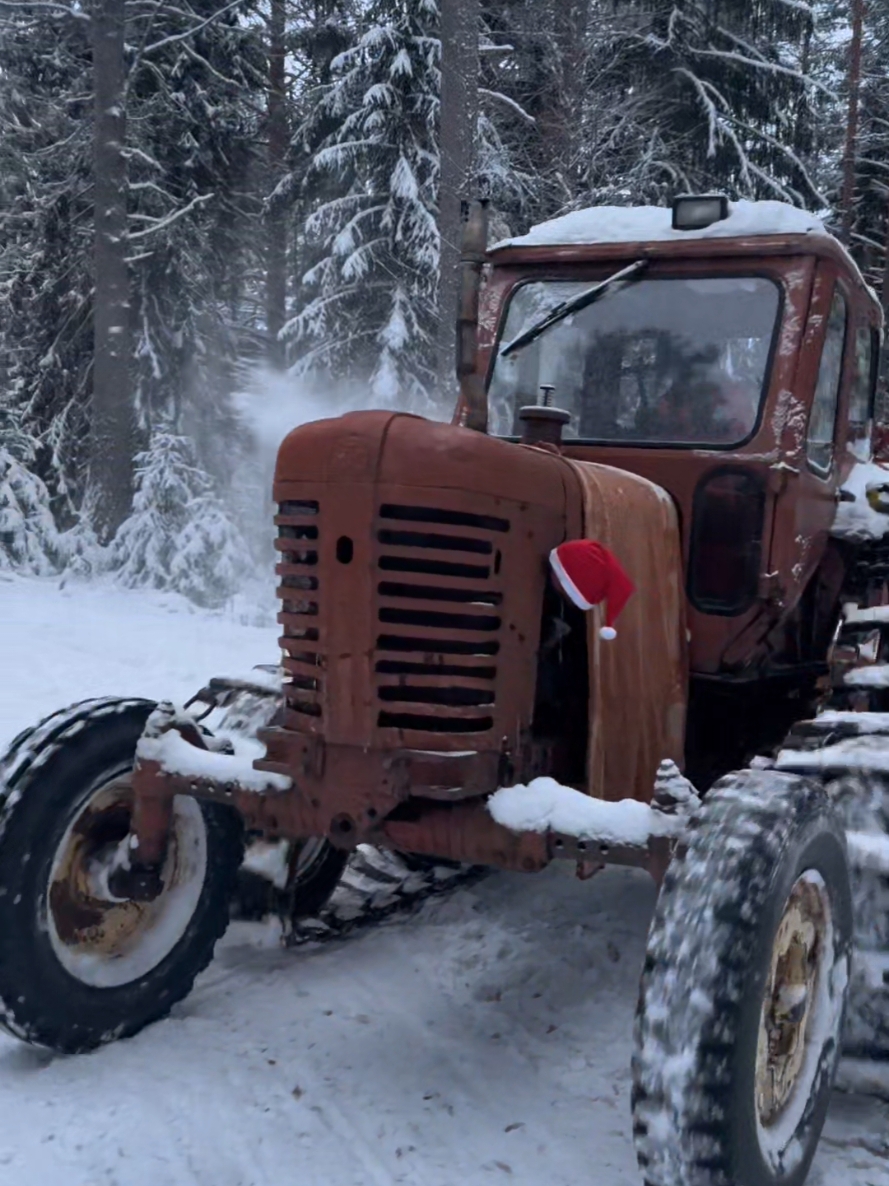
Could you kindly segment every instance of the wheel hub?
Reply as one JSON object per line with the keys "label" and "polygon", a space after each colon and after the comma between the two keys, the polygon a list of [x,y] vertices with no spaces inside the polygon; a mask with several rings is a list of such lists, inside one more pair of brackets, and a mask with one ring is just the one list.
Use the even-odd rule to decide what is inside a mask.
{"label": "wheel hub", "polygon": [[68,827],[56,851],[48,882],[46,900],[49,937],[60,962],[73,977],[95,987],[110,987],[130,981],[162,961],[181,936],[200,895],[206,867],[206,838],[199,805],[192,799],[177,799],[164,867],[153,871],[152,893],[141,892],[137,871],[129,867],[128,850],[133,801],[129,771],[95,789]]}
{"label": "wheel hub", "polygon": [[789,897],[773,943],[771,964],[762,1007],[756,1061],[756,1101],[760,1124],[766,1129],[778,1121],[790,1102],[804,1069],[824,952],[830,927],[830,912],[823,884],[804,875],[796,881]]}

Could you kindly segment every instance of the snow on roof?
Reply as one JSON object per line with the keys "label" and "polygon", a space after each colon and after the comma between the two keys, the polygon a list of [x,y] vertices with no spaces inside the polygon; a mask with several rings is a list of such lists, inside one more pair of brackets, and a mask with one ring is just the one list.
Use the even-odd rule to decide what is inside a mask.
{"label": "snow on roof", "polygon": [[628,242],[667,242],[693,239],[724,238],[782,234],[809,234],[823,236],[828,234],[821,220],[810,213],[789,204],[773,200],[757,202],[743,200],[730,204],[729,217],[700,230],[678,231],[672,229],[672,210],[667,207],[630,207],[598,206],[576,211],[533,227],[527,234],[499,242],[493,248],[623,243]]}

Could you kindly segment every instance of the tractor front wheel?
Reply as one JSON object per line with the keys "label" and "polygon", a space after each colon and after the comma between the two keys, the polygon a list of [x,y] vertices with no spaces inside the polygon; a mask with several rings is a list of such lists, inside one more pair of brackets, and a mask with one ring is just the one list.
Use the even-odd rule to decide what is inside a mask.
{"label": "tractor front wheel", "polygon": [[723,778],[709,793],[666,875],[651,928],[637,1014],[633,1080],[634,1136],[646,1186],[672,1186],[679,1182],[703,1186],[803,1186],[820,1138],[838,1060],[849,980],[853,921],[844,827],[821,786],[798,777],[767,770],[748,770]]}
{"label": "tractor front wheel", "polygon": [[216,942],[227,927],[229,904],[242,854],[241,820],[229,808],[177,796],[159,896],[151,901],[132,901],[113,894],[108,877],[125,857],[132,809],[131,777],[136,745],[153,705],[147,702],[104,701],[74,713],[68,727],[32,747],[26,758],[8,765],[6,794],[0,817],[0,1024],[16,1037],[63,1052],[79,1052],[136,1032],[169,1012],[172,1005],[188,994],[198,973],[210,962]]}

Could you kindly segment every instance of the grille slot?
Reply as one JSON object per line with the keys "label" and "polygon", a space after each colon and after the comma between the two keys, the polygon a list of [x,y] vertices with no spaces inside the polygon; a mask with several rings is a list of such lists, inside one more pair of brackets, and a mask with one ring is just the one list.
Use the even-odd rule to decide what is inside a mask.
{"label": "grille slot", "polygon": [[404,703],[437,704],[453,707],[469,707],[488,706],[494,702],[493,690],[480,689],[455,686],[384,686],[379,689],[379,696],[382,701],[390,702],[395,701]]}
{"label": "grille slot", "polygon": [[464,676],[468,678],[492,680],[496,677],[496,666],[467,667],[462,665],[435,663],[424,663],[389,659],[377,661],[375,670],[380,674],[394,675],[449,676]]}
{"label": "grille slot", "polygon": [[415,557],[389,556],[381,556],[378,564],[382,571],[486,580],[490,577],[491,571],[489,567],[481,565],[462,564],[454,562],[423,559]]}
{"label": "grille slot", "polygon": [[439,601],[492,606],[499,606],[502,602],[502,594],[495,591],[419,585],[391,582],[382,582],[378,588],[379,593],[385,597]]}
{"label": "grille slot", "polygon": [[499,653],[502,619],[498,611],[504,600],[499,573],[502,561],[496,536],[510,531],[510,521],[494,516],[441,508],[384,504],[380,509],[378,531],[378,572],[402,577],[378,582],[378,621],[389,629],[377,637],[375,661],[379,727],[439,734],[482,734],[493,728],[497,668],[492,659]]}
{"label": "grille slot", "polygon": [[315,500],[288,500],[279,504],[279,513],[278,522],[282,521],[286,518],[291,516],[295,517],[312,516],[318,515],[319,511],[319,502]]}
{"label": "grille slot", "polygon": [[380,727],[424,732],[462,734],[487,732],[493,725],[493,717],[487,716],[476,718],[448,718],[440,716],[408,713],[398,713],[383,711],[379,714],[378,723]]}
{"label": "grille slot", "polygon": [[492,554],[494,549],[491,541],[472,537],[460,537],[435,533],[428,533],[382,529],[377,533],[380,544],[399,547],[434,549],[450,551],[461,551],[486,555]]}
{"label": "grille slot", "polygon": [[384,607],[379,611],[379,620],[384,623],[427,627],[437,629],[470,630],[486,632],[498,630],[502,622],[499,617],[446,612],[431,610],[418,610]]}
{"label": "grille slot", "polygon": [[386,634],[378,636],[377,651],[404,652],[418,652],[426,654],[473,656],[496,656],[499,652],[500,646],[499,641],[493,640],[464,641],[460,640],[434,639],[426,637],[391,635]]}
{"label": "grille slot", "polygon": [[281,600],[282,646],[285,652],[284,665],[289,677],[284,684],[285,701],[289,710],[306,720],[306,727],[311,731],[321,727],[324,660],[320,646],[321,629],[317,623],[321,610],[317,569],[318,557],[320,506],[317,500],[288,500],[279,504],[277,546],[281,554],[278,569],[280,580],[278,595]]}
{"label": "grille slot", "polygon": [[380,509],[380,518],[395,520],[477,528],[488,531],[508,532],[510,528],[510,521],[501,518],[459,511],[424,507],[384,504]]}

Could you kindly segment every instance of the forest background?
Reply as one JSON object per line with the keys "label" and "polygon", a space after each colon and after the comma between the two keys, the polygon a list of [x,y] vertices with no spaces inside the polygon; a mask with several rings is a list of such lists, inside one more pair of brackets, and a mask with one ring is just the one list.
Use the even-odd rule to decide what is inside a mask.
{"label": "forest background", "polygon": [[401,407],[445,417],[453,403],[453,330],[460,198],[488,197],[495,239],[581,206],[667,204],[677,193],[721,191],[732,197],[777,198],[817,212],[846,244],[889,307],[889,5],[863,0],[238,0],[0,0],[0,572],[110,574],[124,584],[174,590],[205,606],[226,603],[263,566],[271,573],[269,458],[286,422],[358,406]]}

